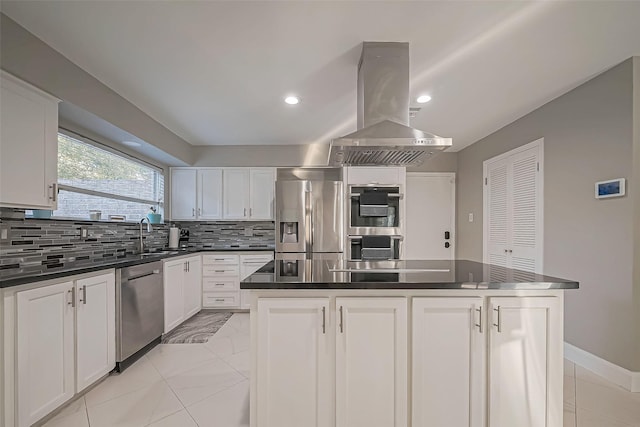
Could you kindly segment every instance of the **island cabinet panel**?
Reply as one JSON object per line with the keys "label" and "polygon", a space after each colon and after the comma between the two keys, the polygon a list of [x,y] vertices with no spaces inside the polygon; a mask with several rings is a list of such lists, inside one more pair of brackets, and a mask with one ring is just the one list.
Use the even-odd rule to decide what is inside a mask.
{"label": "island cabinet panel", "polygon": [[484,338],[486,329],[483,317],[483,297],[449,298],[435,297],[413,298],[412,323],[412,427],[450,426],[465,427],[483,427],[485,412],[484,373],[486,347]]}
{"label": "island cabinet panel", "polygon": [[337,321],[335,326],[336,340],[336,427],[366,427],[375,426],[404,427],[408,426],[407,377],[407,298],[357,298],[336,298]]}
{"label": "island cabinet panel", "polygon": [[329,298],[301,298],[289,299],[267,298],[258,301],[257,391],[257,423],[253,424],[262,427],[329,427],[333,425],[332,393],[333,379],[331,371],[332,365],[333,348],[331,341],[333,336],[329,327]]}
{"label": "island cabinet panel", "polygon": [[558,299],[553,297],[526,297],[522,298],[496,297],[489,299],[491,325],[489,334],[488,413],[489,427],[562,427],[562,402],[562,322]]}
{"label": "island cabinet panel", "polygon": [[81,391],[111,371],[115,366],[115,274],[105,274],[99,276],[76,280],[77,308],[77,392]]}
{"label": "island cabinet panel", "polygon": [[72,397],[75,391],[74,374],[74,324],[75,318],[74,284],[71,280],[60,283],[17,293],[17,339],[16,344],[17,378],[18,427],[25,427],[31,425],[61,405]]}

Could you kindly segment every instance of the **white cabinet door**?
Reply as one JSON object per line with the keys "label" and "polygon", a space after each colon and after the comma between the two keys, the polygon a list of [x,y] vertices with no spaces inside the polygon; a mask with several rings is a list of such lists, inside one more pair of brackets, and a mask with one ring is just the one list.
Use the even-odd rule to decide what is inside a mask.
{"label": "white cabinet door", "polygon": [[333,425],[332,386],[331,364],[333,349],[331,345],[332,331],[329,327],[329,298],[293,298],[287,299],[266,298],[258,300],[257,387],[257,427],[329,427]]}
{"label": "white cabinet door", "polygon": [[80,392],[115,368],[115,275],[111,273],[89,278],[76,280],[77,312],[76,310],[77,360],[76,391]]}
{"label": "white cabinet door", "polygon": [[248,209],[250,196],[249,192],[250,184],[250,173],[248,168],[240,168],[236,169],[224,169],[223,180],[224,187],[223,194],[223,219],[248,219],[249,215]]}
{"label": "white cabinet door", "polygon": [[406,427],[408,422],[407,381],[407,298],[372,298],[336,298],[337,318],[335,327],[336,333],[336,427],[368,427],[373,426]]}
{"label": "white cabinet door", "polygon": [[446,426],[467,427],[480,427],[484,425],[484,364],[486,347],[484,343],[485,329],[482,317],[483,299],[479,297],[461,298],[434,298],[413,298],[412,381],[412,427]]}
{"label": "white cabinet door", "polygon": [[73,282],[69,281],[17,293],[17,379],[18,425],[24,427],[31,425],[74,396],[74,319]]}
{"label": "white cabinet door", "polygon": [[222,169],[198,169],[198,204],[197,213],[198,219],[203,220],[222,219],[222,214],[223,174]]}
{"label": "white cabinet door", "polygon": [[55,209],[57,205],[57,194],[53,195],[57,184],[57,162],[58,100],[22,81],[2,71],[0,80],[2,105],[0,112],[0,205],[27,208]]}
{"label": "white cabinet door", "polygon": [[249,214],[251,219],[258,220],[273,220],[275,184],[275,172],[273,168],[252,168],[250,171],[250,207]]}
{"label": "white cabinet door", "polygon": [[347,184],[376,184],[399,185],[403,185],[404,186],[406,178],[406,168],[402,167],[368,167],[351,167],[345,168]]}
{"label": "white cabinet door", "polygon": [[202,275],[201,260],[200,256],[194,256],[185,260],[187,264],[186,271],[184,274],[184,319],[186,320],[200,311],[202,304]]}
{"label": "white cabinet door", "polygon": [[171,168],[171,216],[172,220],[196,220],[197,170],[192,168],[176,169]]}
{"label": "white cabinet door", "polygon": [[562,341],[561,312],[557,297],[497,297],[490,299],[489,307],[492,326],[489,335],[489,372],[488,377],[489,417],[489,427],[561,427],[563,422],[562,385]]}
{"label": "white cabinet door", "polygon": [[163,267],[164,295],[164,333],[167,333],[184,321],[184,276],[186,268],[186,261],[182,258],[181,260],[169,261],[165,262]]}

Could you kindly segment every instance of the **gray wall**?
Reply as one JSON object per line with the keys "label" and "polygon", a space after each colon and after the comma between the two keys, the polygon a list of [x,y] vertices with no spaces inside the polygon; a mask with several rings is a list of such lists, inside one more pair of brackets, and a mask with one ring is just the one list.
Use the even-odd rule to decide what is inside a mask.
{"label": "gray wall", "polygon": [[5,15],[0,13],[0,66],[6,71],[63,100],[68,101],[98,116],[112,124],[154,145],[174,157],[190,164],[193,160],[192,148],[188,143],[170,131],[134,105],[73,63]]}
{"label": "gray wall", "polygon": [[[634,250],[633,223],[633,196],[598,201],[594,197],[594,182],[621,177],[633,181],[633,63],[630,59],[459,152],[458,156],[457,197],[458,257],[482,261],[483,217],[483,161],[540,138],[544,138],[544,274],[580,280],[580,290],[566,292],[565,307],[565,341],[625,368],[640,372],[640,355],[634,334],[633,271]],[[468,215],[474,212],[474,223],[468,223]]]}

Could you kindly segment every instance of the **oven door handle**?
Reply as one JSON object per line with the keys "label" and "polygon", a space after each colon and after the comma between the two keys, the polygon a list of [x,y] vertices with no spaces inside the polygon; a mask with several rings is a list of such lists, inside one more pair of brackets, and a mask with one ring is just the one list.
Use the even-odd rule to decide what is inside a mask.
{"label": "oven door handle", "polygon": [[[387,197],[392,198],[397,198],[402,199],[404,198],[404,194],[400,193],[389,193],[388,192]],[[359,198],[361,195],[361,193],[349,193],[349,197],[352,198]]]}
{"label": "oven door handle", "polygon": [[[404,240],[404,236],[400,235],[388,235],[389,238],[393,240],[397,240],[402,241]],[[349,239],[347,240],[362,240],[363,236],[359,235],[350,235],[346,237]],[[378,235],[381,236],[386,236],[384,235]]]}

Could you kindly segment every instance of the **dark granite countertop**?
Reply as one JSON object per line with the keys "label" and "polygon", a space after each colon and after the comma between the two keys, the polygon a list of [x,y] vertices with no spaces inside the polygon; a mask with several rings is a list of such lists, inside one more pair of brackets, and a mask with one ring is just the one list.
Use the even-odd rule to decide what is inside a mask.
{"label": "dark granite countertop", "polygon": [[138,255],[129,254],[121,257],[106,259],[102,261],[90,260],[67,262],[63,266],[55,267],[44,265],[36,267],[30,267],[22,269],[0,270],[0,288],[6,288],[24,284],[47,280],[113,268],[122,268],[169,258],[204,252],[229,252],[273,251],[273,248],[260,246],[258,247],[238,247],[193,249],[167,250]]}
{"label": "dark granite countertop", "polygon": [[274,260],[240,283],[240,289],[421,289],[474,289],[479,290],[492,289],[527,290],[562,289],[576,289],[580,286],[577,281],[564,279],[465,260],[443,261],[430,260],[410,261],[372,261],[312,260]]}

